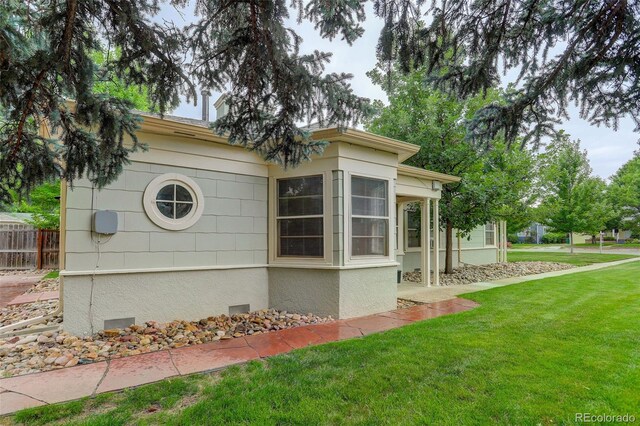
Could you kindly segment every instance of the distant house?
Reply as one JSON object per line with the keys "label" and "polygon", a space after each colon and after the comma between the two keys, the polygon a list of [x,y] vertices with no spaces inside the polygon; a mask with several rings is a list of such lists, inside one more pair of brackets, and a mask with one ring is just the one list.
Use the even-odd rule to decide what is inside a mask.
{"label": "distant house", "polygon": [[[353,129],[326,128],[313,130],[313,137],[330,142],[322,155],[296,168],[285,170],[240,147],[230,145],[224,137],[215,135],[204,121],[146,115],[137,136],[150,150],[134,154],[118,180],[98,191],[86,179],[75,182],[73,189],[63,183],[61,198],[61,275],[63,282],[64,328],[78,334],[152,320],[194,319],[271,307],[281,309],[347,318],[395,309],[398,271],[433,270],[433,280],[424,273],[424,284],[439,284],[439,271],[444,262],[443,237],[438,229],[441,186],[460,180],[456,177],[401,164],[420,150],[418,146]],[[491,224],[479,228],[454,251],[466,263],[492,263],[498,261],[497,229]],[[422,206],[420,216],[410,214],[416,202]]]}
{"label": "distant house", "polygon": [[520,243],[525,243],[542,244],[542,238],[547,231],[547,226],[534,222],[528,227],[521,231],[516,234]]}
{"label": "distant house", "polygon": [[5,230],[31,230],[35,228],[27,222],[31,218],[33,214],[30,213],[0,212],[0,231]]}

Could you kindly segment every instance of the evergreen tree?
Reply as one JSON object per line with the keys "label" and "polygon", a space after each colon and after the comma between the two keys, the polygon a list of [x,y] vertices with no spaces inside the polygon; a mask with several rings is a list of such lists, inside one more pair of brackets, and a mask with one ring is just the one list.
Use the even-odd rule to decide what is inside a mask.
{"label": "evergreen tree", "polygon": [[[0,197],[7,199],[11,187],[25,193],[39,183],[60,177],[71,181],[85,174],[98,188],[115,179],[131,152],[143,148],[134,137],[140,118],[131,113],[131,103],[93,90],[96,67],[91,52],[112,48],[121,54],[107,67],[126,84],[147,87],[150,106],[161,114],[176,106],[182,93],[195,102],[198,87],[226,92],[230,84],[230,113],[215,123],[215,131],[228,134],[230,141],[261,153],[268,160],[292,167],[323,148],[323,141],[315,141],[295,123],[313,121],[347,127],[371,112],[368,100],[353,95],[348,74],[324,73],[330,54],[321,52],[301,55],[299,35],[285,24],[291,10],[302,20],[313,22],[321,38],[339,37],[350,44],[363,34],[365,0],[195,0],[196,22],[182,29],[170,22],[153,21],[161,7],[187,8],[188,0],[4,0],[0,5],[0,108],[4,115],[0,129]],[[596,124],[615,125],[623,115],[640,116],[639,2],[624,0],[535,1],[491,0],[434,0],[423,12],[419,8],[425,0],[372,0],[375,14],[386,22],[377,45],[381,64],[397,63],[406,71],[424,64],[436,87],[463,99],[496,86],[499,69],[520,69],[520,83],[506,93],[505,102],[485,104],[469,123],[470,137],[489,143],[500,133],[511,143],[524,133],[523,143],[550,133],[556,116],[565,116],[568,101],[580,104],[582,116]],[[62,145],[38,133],[45,122],[58,131]],[[74,114],[67,107],[67,98],[77,101]],[[561,53],[550,57],[553,48]]]}
{"label": "evergreen tree", "polygon": [[[94,90],[97,65],[91,54],[97,50],[114,49],[120,54],[105,65],[123,84],[146,87],[151,108],[162,114],[178,104],[180,93],[195,101],[198,87],[223,91],[230,83],[229,114],[215,123],[215,131],[228,134],[230,141],[258,152],[268,160],[292,167],[324,147],[323,141],[312,141],[310,135],[295,123],[312,120],[344,127],[359,120],[370,110],[368,100],[355,96],[350,87],[348,74],[325,73],[324,68],[331,55],[321,52],[303,55],[297,50],[302,39],[284,23],[289,16],[289,2],[284,0],[196,1],[197,22],[183,29],[170,22],[157,23],[153,19],[163,5],[186,8],[187,0],[158,1],[154,0],[32,0],[5,0],[0,5],[0,109],[4,112],[0,132],[0,197],[8,201],[11,188],[25,194],[37,184],[61,177],[70,182],[85,175],[99,188],[118,177],[131,152],[142,149],[135,136],[140,118],[131,112],[132,101]],[[362,2],[351,0],[320,1],[292,2],[300,17],[315,23],[321,37],[341,37],[349,44],[363,33],[358,21],[364,19]],[[45,124],[57,132],[61,143],[40,133]],[[75,100],[75,111],[68,109],[67,99]]]}
{"label": "evergreen tree", "polygon": [[445,245],[446,250],[445,273],[453,273],[453,232],[455,228],[460,236],[467,236],[476,227],[497,219],[506,218],[522,204],[531,187],[532,154],[516,147],[510,148],[500,139],[494,139],[489,150],[480,149],[466,137],[465,121],[486,104],[498,99],[500,94],[496,91],[488,92],[487,97],[479,96],[461,101],[437,90],[431,89],[424,84],[424,73],[417,71],[403,77],[395,75],[393,88],[389,92],[389,106],[382,108],[369,124],[366,129],[374,133],[419,145],[421,150],[407,161],[409,165],[462,177],[461,182],[443,185],[440,202],[440,227],[444,228],[446,236]]}
{"label": "evergreen tree", "polygon": [[[506,102],[490,104],[481,109],[469,123],[470,136],[479,141],[489,142],[499,133],[504,133],[508,141],[515,141],[524,135],[524,141],[539,141],[541,137],[553,133],[552,128],[557,119],[567,117],[567,106],[571,101],[579,105],[581,117],[596,125],[605,124],[616,128],[620,118],[630,116],[636,120],[640,113],[640,2],[625,0],[521,0],[435,0],[431,2],[420,0],[376,0],[376,12],[386,20],[378,47],[378,56],[387,71],[392,63],[398,63],[405,72],[423,64],[429,72],[429,79],[438,88],[463,98],[488,90],[498,84],[500,72],[517,71],[518,87],[507,93]],[[426,4],[426,9],[421,11],[418,6]]]}
{"label": "evergreen tree", "polygon": [[574,248],[573,233],[587,233],[591,235],[601,232],[612,215],[612,209],[605,195],[606,185],[600,178],[592,177],[586,151],[581,150],[579,140],[571,141],[569,135],[561,131],[547,147],[545,153],[541,154],[541,170],[539,187],[542,193],[542,201],[538,209],[541,221],[555,232],[561,232],[569,235],[572,254]]}

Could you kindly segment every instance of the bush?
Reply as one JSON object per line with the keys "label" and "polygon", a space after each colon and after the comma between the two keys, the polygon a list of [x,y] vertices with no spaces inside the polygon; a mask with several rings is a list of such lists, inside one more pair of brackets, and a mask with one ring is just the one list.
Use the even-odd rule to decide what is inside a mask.
{"label": "bush", "polygon": [[625,244],[636,244],[640,243],[640,240],[632,238],[625,240]]}
{"label": "bush", "polygon": [[517,235],[515,234],[508,234],[507,241],[512,244],[516,244],[519,243],[519,239]]}
{"label": "bush", "polygon": [[549,232],[550,233],[545,233],[542,237],[542,243],[545,244],[563,244],[568,242],[568,238],[566,234]]}

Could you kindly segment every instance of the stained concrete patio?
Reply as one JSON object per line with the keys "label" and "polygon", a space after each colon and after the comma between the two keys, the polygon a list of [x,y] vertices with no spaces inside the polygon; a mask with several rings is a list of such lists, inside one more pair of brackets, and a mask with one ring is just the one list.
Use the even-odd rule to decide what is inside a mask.
{"label": "stained concrete patio", "polygon": [[369,334],[397,328],[415,322],[469,310],[478,305],[472,301],[454,298],[449,300],[415,306],[369,316],[337,321],[316,325],[304,326],[272,332],[176,349],[172,349],[50,371],[0,379],[0,415],[12,413],[21,409],[72,400],[158,381],[167,378],[220,369],[236,364],[285,353],[298,348],[365,336]]}

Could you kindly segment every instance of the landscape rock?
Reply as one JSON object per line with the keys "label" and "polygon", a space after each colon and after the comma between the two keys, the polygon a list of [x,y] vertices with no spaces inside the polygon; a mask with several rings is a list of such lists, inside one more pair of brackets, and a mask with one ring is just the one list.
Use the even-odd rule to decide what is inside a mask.
{"label": "landscape rock", "polygon": [[[553,262],[513,262],[511,263],[499,263],[484,265],[469,265],[454,269],[452,274],[448,274],[440,273],[440,284],[443,286],[458,285],[462,285],[495,280],[506,278],[530,275],[574,268],[574,266],[569,264]],[[421,282],[421,271],[407,272],[403,274],[403,281],[417,283]]]}

